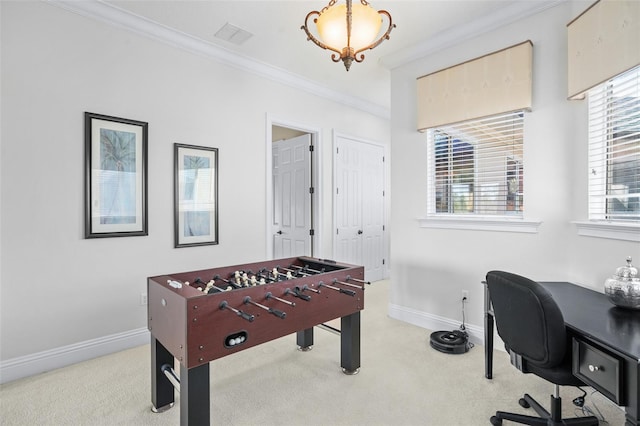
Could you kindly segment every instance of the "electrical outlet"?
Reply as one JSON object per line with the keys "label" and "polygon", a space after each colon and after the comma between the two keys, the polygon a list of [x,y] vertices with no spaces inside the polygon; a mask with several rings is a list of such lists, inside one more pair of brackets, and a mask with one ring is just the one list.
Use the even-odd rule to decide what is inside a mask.
{"label": "electrical outlet", "polygon": [[469,291],[467,290],[462,290],[462,300],[465,301],[469,302]]}
{"label": "electrical outlet", "polygon": [[140,306],[146,306],[148,302],[147,299],[147,294],[145,293],[141,293],[140,296]]}

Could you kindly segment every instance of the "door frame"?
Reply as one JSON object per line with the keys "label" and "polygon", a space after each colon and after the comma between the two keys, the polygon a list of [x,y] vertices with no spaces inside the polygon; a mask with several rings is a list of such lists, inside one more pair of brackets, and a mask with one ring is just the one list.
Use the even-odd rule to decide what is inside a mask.
{"label": "door frame", "polygon": [[357,137],[344,133],[339,132],[334,129],[332,132],[332,180],[333,184],[332,189],[332,202],[333,206],[332,213],[332,249],[335,256],[337,249],[338,239],[335,232],[337,228],[337,193],[336,188],[337,182],[336,171],[337,158],[336,160],[337,138],[349,139],[359,143],[377,146],[382,148],[385,161],[383,168],[383,186],[385,195],[383,198],[383,225],[385,230],[383,236],[383,251],[385,262],[383,269],[383,279],[390,277],[390,268],[389,235],[388,218],[390,217],[388,197],[389,191],[388,183],[389,167],[389,154],[387,145],[375,141]]}
{"label": "door frame", "polygon": [[323,210],[322,202],[323,196],[322,177],[322,158],[321,129],[304,124],[290,121],[267,113],[266,118],[266,139],[265,148],[266,168],[265,172],[266,214],[265,241],[266,245],[265,249],[267,259],[273,259],[274,254],[272,232],[274,201],[273,185],[272,136],[272,125],[283,127],[311,134],[311,142],[314,147],[314,154],[311,161],[311,181],[315,191],[312,197],[312,207],[314,238],[312,238],[312,252],[315,257],[320,257],[322,252],[322,223],[324,219],[322,214]]}

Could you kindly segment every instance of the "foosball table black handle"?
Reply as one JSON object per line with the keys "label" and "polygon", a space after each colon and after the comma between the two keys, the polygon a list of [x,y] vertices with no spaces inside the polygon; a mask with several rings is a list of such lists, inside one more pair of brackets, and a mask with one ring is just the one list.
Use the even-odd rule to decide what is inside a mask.
{"label": "foosball table black handle", "polygon": [[238,315],[242,317],[242,318],[251,322],[255,319],[254,315],[247,313],[241,310],[239,310],[238,313]]}
{"label": "foosball table black handle", "polygon": [[272,314],[282,319],[285,319],[286,315],[286,313],[276,309],[271,308],[262,304],[256,302],[252,300],[250,296],[246,296],[243,300],[243,303],[247,304],[251,304],[265,310],[271,314]]}
{"label": "foosball table black handle", "polygon": [[311,300],[311,296],[302,294],[303,293],[297,293],[296,296],[297,297],[301,299],[306,301],[310,301]]}
{"label": "foosball table black handle", "polygon": [[340,288],[330,285],[323,283],[325,282],[320,281],[318,284],[319,287],[326,287],[332,290],[337,291],[340,293],[348,295],[353,297],[356,295],[355,291],[350,290],[342,288]]}
{"label": "foosball table black handle", "polygon": [[270,308],[268,312],[282,319],[285,319],[286,317],[286,313],[282,311],[275,309]]}
{"label": "foosball table black handle", "polygon": [[229,306],[227,301],[222,301],[219,306],[220,309],[228,309],[235,313],[237,315],[250,322],[253,322],[255,318],[253,314],[249,314],[241,310],[236,309]]}
{"label": "foosball table black handle", "polygon": [[306,301],[310,301],[311,300],[311,296],[303,294],[299,288],[296,288],[294,291],[288,288],[285,290],[285,294],[291,294],[295,297],[299,298]]}
{"label": "foosball table black handle", "polygon": [[356,295],[356,292],[351,290],[340,288],[340,293],[346,294],[353,297]]}

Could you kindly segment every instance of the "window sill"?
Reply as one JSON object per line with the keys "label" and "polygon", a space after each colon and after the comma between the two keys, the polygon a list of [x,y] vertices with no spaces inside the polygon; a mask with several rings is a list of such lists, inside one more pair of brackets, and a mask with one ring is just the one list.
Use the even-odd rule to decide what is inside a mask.
{"label": "window sill", "polygon": [[636,242],[640,242],[640,224],[626,224],[610,222],[584,221],[574,221],[571,223],[575,224],[578,230],[578,235],[619,240]]}
{"label": "window sill", "polygon": [[543,221],[535,220],[514,219],[508,218],[482,217],[464,217],[442,216],[432,216],[424,218],[418,218],[420,228],[452,229],[463,230],[496,231],[501,232],[532,233],[537,233],[540,225]]}

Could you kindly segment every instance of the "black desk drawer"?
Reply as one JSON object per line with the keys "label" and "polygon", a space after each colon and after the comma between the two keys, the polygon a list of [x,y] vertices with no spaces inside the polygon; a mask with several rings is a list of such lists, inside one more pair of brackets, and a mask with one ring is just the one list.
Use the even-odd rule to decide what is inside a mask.
{"label": "black desk drawer", "polygon": [[623,364],[621,359],[581,339],[573,338],[573,374],[592,387],[619,405],[626,405],[622,390],[621,381]]}

